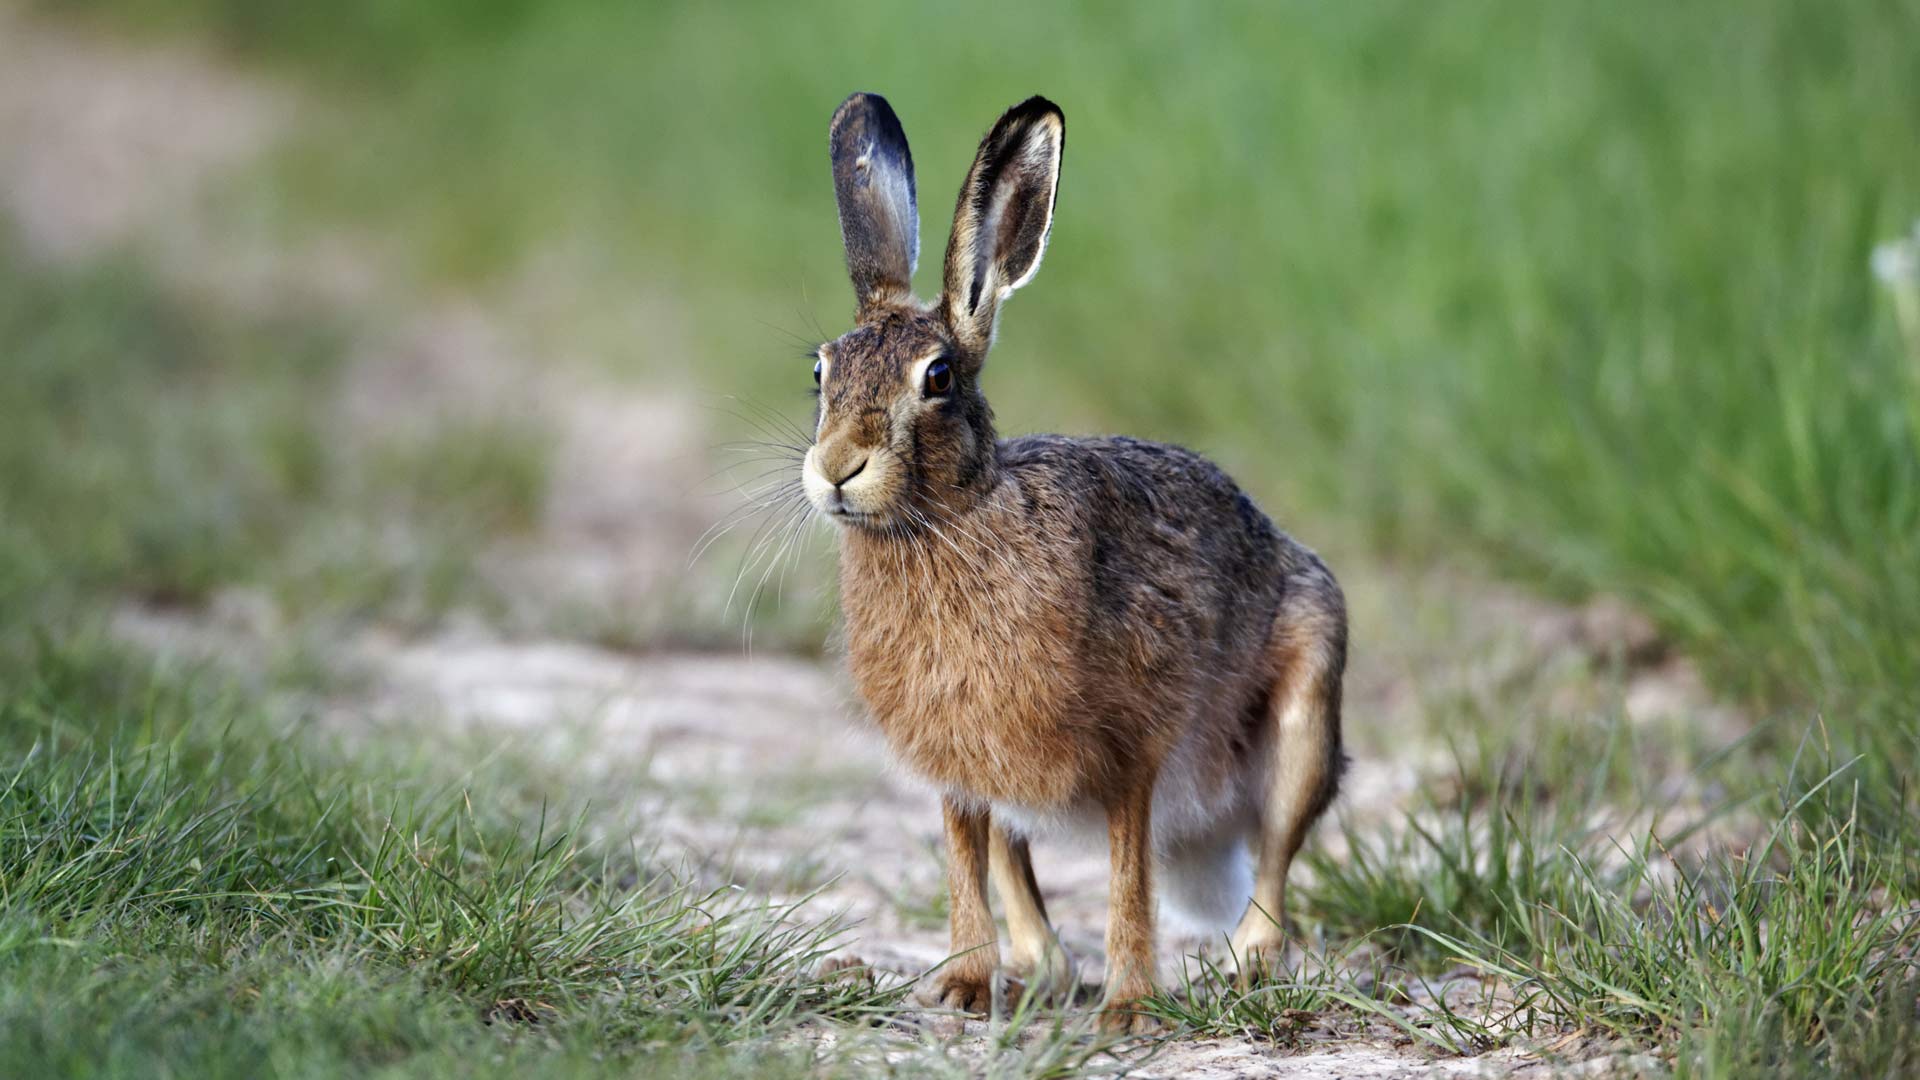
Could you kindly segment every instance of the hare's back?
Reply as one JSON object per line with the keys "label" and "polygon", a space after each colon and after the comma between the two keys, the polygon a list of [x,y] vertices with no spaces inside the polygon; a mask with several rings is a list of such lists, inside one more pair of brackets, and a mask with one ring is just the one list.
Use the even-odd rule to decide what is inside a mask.
{"label": "hare's back", "polygon": [[1285,576],[1299,549],[1216,464],[1185,448],[1126,437],[1080,438],[1044,435],[1010,440],[1002,446],[1001,461],[1017,478],[1032,520],[1046,521],[1059,542],[1074,544],[1090,590],[1090,619],[1102,633],[1133,637],[1150,629],[1153,639],[1206,651],[1213,660],[1239,659],[1263,648],[1286,586]]}

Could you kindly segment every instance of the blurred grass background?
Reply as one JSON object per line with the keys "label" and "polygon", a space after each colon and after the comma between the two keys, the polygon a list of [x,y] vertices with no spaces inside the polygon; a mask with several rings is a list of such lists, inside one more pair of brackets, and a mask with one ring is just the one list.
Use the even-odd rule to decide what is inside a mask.
{"label": "blurred grass background", "polygon": [[[1794,835],[1859,817],[1866,855],[1804,842],[1808,866],[1869,865],[1846,895],[1910,902],[1920,882],[1911,773],[1920,760],[1920,354],[1902,340],[1868,253],[1920,217],[1920,3],[1413,5],[639,5],[597,1],[40,0],[47,18],[197,45],[313,92],[292,137],[223,210],[291,249],[342,233],[367,238],[388,272],[422,295],[461,290],[532,315],[528,329],[639,383],[752,398],[799,418],[808,410],[808,343],[841,332],[850,313],[825,154],[825,118],[851,89],[884,92],[903,116],[920,171],[925,293],[934,293],[951,199],[977,139],[1001,108],[1037,91],[1064,105],[1070,133],[1054,240],[1043,272],[1006,312],[987,385],[1005,430],[1119,431],[1186,443],[1220,458],[1294,532],[1324,548],[1495,572],[1561,595],[1619,594],[1641,609],[1732,698],[1784,722],[1759,741],[1779,766],[1729,797],[1817,782],[1792,751],[1811,718],[1826,765],[1866,755],[1844,790],[1781,810]],[[150,775],[115,757],[159,738],[205,757],[225,713],[180,703],[88,648],[66,649],[122,597],[200,605],[225,584],[267,582],[291,611],[428,624],[454,606],[490,605],[472,565],[480,543],[538,519],[551,466],[539,441],[507,426],[344,446],[321,411],[358,329],[328,314],[219,312],[155,284],[132,257],[55,272],[0,239],[0,672],[8,687],[0,750],[46,790],[94,793],[69,805],[119,821],[118,786]],[[350,1061],[456,1037],[465,982],[435,976],[431,1032],[408,1034],[410,981],[380,1001],[361,1030],[310,1036]],[[1479,866],[1433,845],[1443,870],[1409,871],[1410,845],[1351,871],[1356,934]],[[316,799],[278,837],[228,846],[267,867],[378,842],[381,816],[363,793],[343,835]],[[1733,1058],[1765,1039],[1746,1030],[1793,978],[1776,972],[1678,1001],[1660,1024],[1724,1015]],[[224,909],[209,969],[149,980],[160,997],[254,955],[254,913]],[[1761,908],[1781,894],[1828,933],[1809,950],[1852,945],[1819,918],[1824,877],[1778,894],[1768,868],[1727,870]],[[1480,905],[1507,947],[1560,956],[1559,930],[1510,928],[1531,880]],[[54,974],[87,999],[99,958],[159,949],[134,929]],[[7,818],[25,851],[71,824],[37,803]],[[176,825],[246,788],[247,768],[221,765]],[[27,913],[0,942],[80,936],[63,914]],[[44,1029],[64,1044],[120,1015],[111,1001]],[[324,924],[359,962],[388,952],[378,936]],[[221,1066],[244,1074],[268,1053],[234,1031]],[[1881,1022],[1875,987],[1845,995],[1847,1017]],[[1595,915],[1597,926],[1665,928],[1657,912]],[[45,999],[23,991],[0,1015],[48,1014]],[[129,1071],[168,1037],[159,1027],[131,1044]],[[1322,903],[1341,904],[1339,865],[1323,863]],[[1595,888],[1570,872],[1556,886],[1570,903]],[[545,863],[523,853],[497,871],[532,874]],[[591,993],[591,972],[551,992]],[[332,994],[322,977],[288,1000]]]}
{"label": "blurred grass background", "polygon": [[[942,250],[949,203],[978,135],[1006,103],[1038,90],[1064,103],[1071,131],[1055,240],[1044,274],[1007,316],[988,387],[1006,429],[1118,430],[1189,443],[1220,457],[1308,540],[1331,514],[1386,551],[1483,563],[1561,591],[1621,593],[1653,614],[1736,695],[1821,709],[1912,712],[1920,664],[1920,436],[1913,428],[1914,375],[1866,262],[1872,245],[1920,215],[1918,5],[1891,1],[1713,6],[1551,4],[1479,13],[1409,4],[987,7],[461,3],[110,2],[52,5],[216,42],[246,62],[291,69],[349,102],[284,152],[277,179],[289,232],[353,226],[390,237],[418,278],[505,289],[554,257],[581,268],[551,314],[616,365],[712,392],[749,394],[799,415],[806,374],[792,340],[837,334],[847,312],[821,119],[850,88],[886,92],[906,121],[920,171],[926,251]],[[626,297],[666,295],[685,313],[678,334],[653,340],[618,323]],[[937,258],[928,256],[921,288],[936,292]]]}
{"label": "blurred grass background", "polygon": [[483,540],[524,529],[537,512],[545,481],[541,444],[508,423],[381,434],[359,443],[339,438],[324,403],[340,374],[347,330],[327,317],[279,313],[239,316],[164,289],[130,258],[66,270],[37,264],[0,236],[0,341],[6,344],[8,391],[0,399],[0,642],[17,647],[37,628],[57,636],[125,597],[160,605],[205,605],[222,586],[265,583],[292,612],[335,620],[373,614],[418,626],[461,602],[485,611],[492,603],[471,568]]}

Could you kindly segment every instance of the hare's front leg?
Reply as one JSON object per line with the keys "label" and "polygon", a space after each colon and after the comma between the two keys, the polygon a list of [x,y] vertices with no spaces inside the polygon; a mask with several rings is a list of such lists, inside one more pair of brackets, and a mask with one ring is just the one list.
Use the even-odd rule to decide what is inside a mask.
{"label": "hare's front leg", "polygon": [[952,956],[934,978],[933,992],[936,1005],[973,1013],[987,1013],[990,1007],[992,981],[999,962],[997,932],[988,903],[986,890],[989,864],[989,813],[963,805],[950,796],[943,798],[950,898],[950,940]]}
{"label": "hare's front leg", "polygon": [[1028,840],[1010,833],[997,820],[992,825],[990,866],[993,885],[1007,921],[1011,945],[1010,967],[1013,972],[1052,993],[1067,995],[1071,988],[1071,964],[1047,916],[1032,865]]}
{"label": "hare's front leg", "polygon": [[1109,1031],[1142,1032],[1157,1026],[1152,1017],[1138,1011],[1140,1001],[1152,993],[1155,964],[1151,837],[1152,783],[1148,782],[1111,800],[1107,808],[1110,848],[1110,895],[1107,934],[1107,978],[1100,1025]]}

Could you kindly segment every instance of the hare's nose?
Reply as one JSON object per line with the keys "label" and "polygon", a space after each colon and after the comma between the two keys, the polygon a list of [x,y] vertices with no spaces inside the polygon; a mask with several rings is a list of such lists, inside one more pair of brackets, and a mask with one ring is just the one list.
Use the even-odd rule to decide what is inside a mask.
{"label": "hare's nose", "polygon": [[862,472],[870,460],[870,455],[859,460],[852,468],[839,478],[830,480],[834,487],[839,488]]}

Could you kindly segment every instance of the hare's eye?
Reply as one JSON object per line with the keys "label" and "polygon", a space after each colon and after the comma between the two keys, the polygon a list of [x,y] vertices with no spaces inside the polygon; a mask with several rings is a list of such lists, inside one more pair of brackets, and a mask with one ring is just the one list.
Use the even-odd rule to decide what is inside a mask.
{"label": "hare's eye", "polygon": [[822,379],[823,361],[816,360],[812,370],[813,379],[817,386],[820,384]]}
{"label": "hare's eye", "polygon": [[943,361],[935,361],[926,368],[925,379],[926,393],[933,395],[944,394],[952,390],[953,376],[949,365]]}

